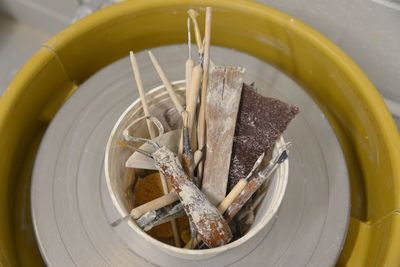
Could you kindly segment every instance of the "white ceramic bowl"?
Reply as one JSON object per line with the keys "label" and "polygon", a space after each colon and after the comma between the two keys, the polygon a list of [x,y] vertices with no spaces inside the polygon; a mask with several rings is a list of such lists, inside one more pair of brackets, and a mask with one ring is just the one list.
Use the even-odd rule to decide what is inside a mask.
{"label": "white ceramic bowl", "polygon": [[[146,242],[150,243],[153,247],[171,255],[182,258],[195,260],[208,258],[216,256],[217,254],[230,252],[235,257],[239,258],[243,257],[252,251],[266,235],[274,223],[274,217],[278,210],[284,196],[288,180],[289,164],[287,159],[284,163],[279,166],[272,179],[268,188],[268,192],[260,206],[256,216],[255,221],[248,232],[244,236],[237,240],[222,247],[200,250],[191,250],[175,247],[161,242],[152,237],[140,229],[133,221],[129,221],[128,224],[136,234]],[[122,216],[126,216],[132,207],[127,200],[126,189],[131,181],[127,180],[125,162],[132,152],[117,145],[117,140],[123,140],[122,133],[125,128],[135,120],[143,116],[143,111],[139,99],[130,105],[120,117],[116,123],[110,135],[107,145],[105,155],[105,173],[108,189],[114,205]],[[156,105],[159,107],[168,109],[174,107],[163,85],[153,89],[146,94],[146,98],[149,106]],[[147,133],[147,130],[144,119],[131,131],[138,136],[142,136]],[[184,81],[177,81],[172,84],[177,93],[183,97],[184,91]],[[284,141],[282,137],[277,141],[277,146],[283,145]]]}

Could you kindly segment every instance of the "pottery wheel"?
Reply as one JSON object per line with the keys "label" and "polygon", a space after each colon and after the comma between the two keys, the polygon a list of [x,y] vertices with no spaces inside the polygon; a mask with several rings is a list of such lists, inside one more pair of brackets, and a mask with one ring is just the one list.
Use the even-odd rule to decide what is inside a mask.
{"label": "pottery wheel", "polygon": [[[335,264],[345,239],[349,216],[349,184],[347,171],[341,149],[334,133],[321,111],[299,85],[273,67],[253,57],[232,50],[214,47],[211,52],[214,63],[226,65],[239,65],[246,68],[245,82],[255,82],[260,92],[298,106],[301,113],[291,124],[284,135],[285,140],[291,141],[289,179],[286,194],[274,225],[257,247],[245,257],[232,262],[229,252],[216,257],[200,261],[193,261],[174,258],[132,238],[131,229],[125,224],[113,229],[109,224],[120,216],[112,203],[106,185],[104,170],[104,154],[107,141],[112,128],[123,111],[138,97],[128,57],[108,66],[83,83],[79,89],[62,107],[50,125],[42,142],[35,165],[32,186],[32,210],[36,234],[43,258],[49,266],[241,266],[331,266]],[[153,50],[171,81],[183,79],[186,49],[182,44]],[[145,53],[138,53],[137,58],[140,66],[145,89],[151,89],[162,84]]]}

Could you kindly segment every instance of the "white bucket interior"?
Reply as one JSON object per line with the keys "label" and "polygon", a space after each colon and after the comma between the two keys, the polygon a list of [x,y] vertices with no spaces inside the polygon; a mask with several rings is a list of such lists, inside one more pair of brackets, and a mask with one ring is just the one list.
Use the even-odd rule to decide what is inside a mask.
{"label": "white bucket interior", "polygon": [[[254,223],[246,234],[239,239],[222,247],[203,250],[189,250],[175,247],[161,242],[150,236],[139,228],[132,220],[127,224],[140,236],[158,248],[172,255],[185,258],[189,255],[198,255],[204,257],[210,257],[243,244],[262,232],[263,229],[267,229],[273,223],[273,219],[282,201],[287,186],[289,165],[288,159],[278,167],[268,187],[268,191],[257,212]],[[122,216],[126,216],[133,206],[129,201],[129,193],[127,190],[131,182],[127,173],[130,170],[125,167],[125,162],[132,153],[132,150],[117,145],[117,140],[123,140],[122,132],[131,123],[144,115],[139,98],[130,105],[120,117],[116,123],[112,131],[107,144],[105,156],[105,172],[108,188],[114,205]],[[160,86],[146,93],[146,97],[149,107],[156,104],[159,109],[169,109],[174,107],[169,98],[164,86]],[[137,127],[129,129],[134,135],[145,137],[148,135],[145,119],[138,122]],[[173,83],[174,88],[178,94],[184,99],[184,81],[178,81]],[[277,148],[285,143],[282,136],[277,143]]]}

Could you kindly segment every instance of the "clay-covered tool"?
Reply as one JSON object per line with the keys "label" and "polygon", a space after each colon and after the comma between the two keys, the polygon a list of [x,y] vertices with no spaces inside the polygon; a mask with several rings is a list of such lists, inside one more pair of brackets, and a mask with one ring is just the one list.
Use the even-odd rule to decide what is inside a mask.
{"label": "clay-covered tool", "polygon": [[275,156],[268,164],[265,168],[260,168],[260,170],[256,171],[248,178],[248,182],[244,188],[228,207],[224,214],[225,219],[230,222],[234,217],[242,208],[244,205],[250,198],[260,187],[263,184],[269,180],[271,176],[279,165],[285,161],[288,157],[288,152],[286,144],[284,147],[280,148],[278,153]]}
{"label": "clay-covered tool", "polygon": [[205,244],[210,247],[218,247],[226,244],[232,239],[232,234],[228,224],[214,205],[209,202],[207,198],[189,178],[185,173],[176,155],[166,148],[162,147],[152,154],[156,166],[159,170],[170,182],[177,193],[184,209],[189,218],[189,220]]}

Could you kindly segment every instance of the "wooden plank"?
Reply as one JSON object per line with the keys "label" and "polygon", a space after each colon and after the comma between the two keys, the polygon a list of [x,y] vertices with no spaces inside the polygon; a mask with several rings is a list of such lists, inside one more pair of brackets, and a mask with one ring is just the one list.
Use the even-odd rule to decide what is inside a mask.
{"label": "wooden plank", "polygon": [[205,162],[202,189],[209,199],[214,205],[218,205],[225,197],[226,193],[232,147],[235,130],[236,122],[243,83],[244,69],[237,67],[229,67],[213,66],[210,70],[209,82],[207,88],[206,111],[206,158]]}

